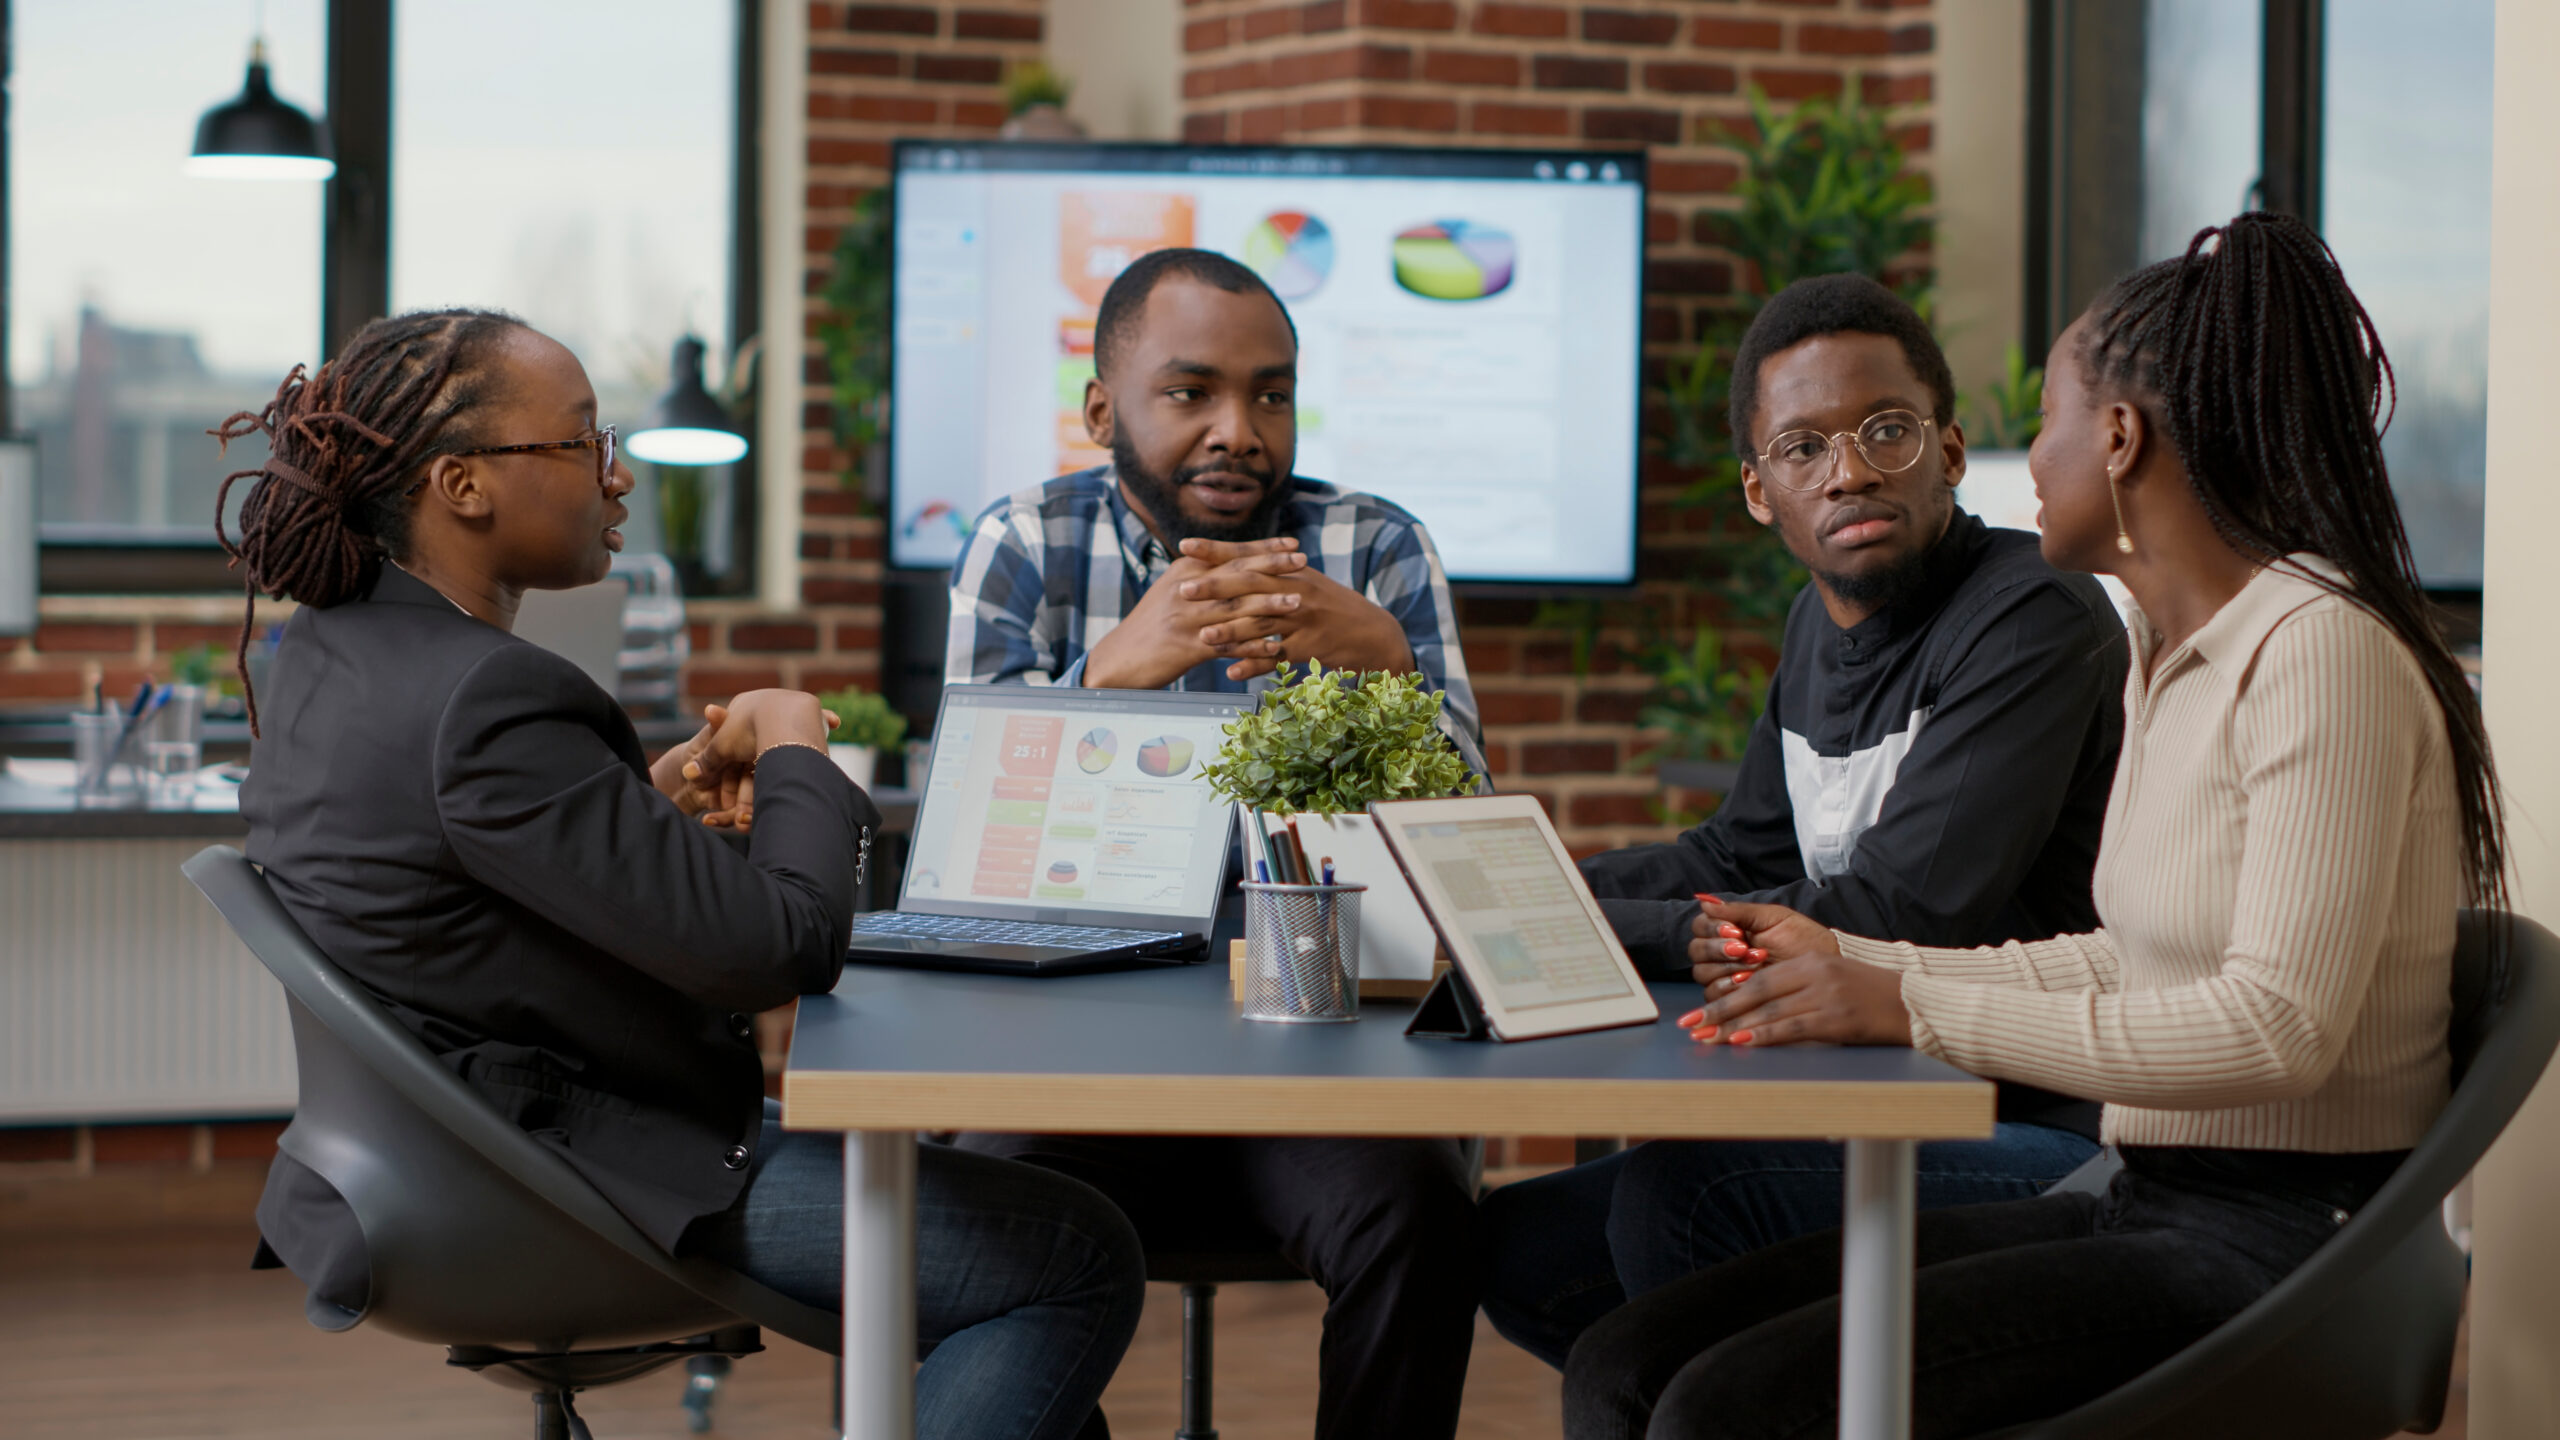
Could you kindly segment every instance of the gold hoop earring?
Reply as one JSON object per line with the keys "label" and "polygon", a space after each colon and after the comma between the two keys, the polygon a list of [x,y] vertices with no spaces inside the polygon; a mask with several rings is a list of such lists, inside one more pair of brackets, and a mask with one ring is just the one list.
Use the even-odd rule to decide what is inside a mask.
{"label": "gold hoop earring", "polygon": [[2123,517],[2116,473],[2111,468],[2107,473],[2111,501],[2118,529],[2116,547],[2120,553],[2130,555],[2135,549],[2126,528]]}

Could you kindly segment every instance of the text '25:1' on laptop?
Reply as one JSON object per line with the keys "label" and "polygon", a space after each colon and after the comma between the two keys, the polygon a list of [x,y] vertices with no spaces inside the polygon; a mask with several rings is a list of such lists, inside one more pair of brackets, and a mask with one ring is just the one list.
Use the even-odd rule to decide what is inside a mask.
{"label": "text '25:1' on laptop", "polygon": [[1255,700],[1249,695],[1005,685],[953,685],[944,690],[898,908],[856,917],[848,958],[857,962],[1049,975],[1151,961],[1196,960],[1204,956],[1230,852],[1235,807],[1214,794],[1199,774],[1223,742],[1223,727]]}

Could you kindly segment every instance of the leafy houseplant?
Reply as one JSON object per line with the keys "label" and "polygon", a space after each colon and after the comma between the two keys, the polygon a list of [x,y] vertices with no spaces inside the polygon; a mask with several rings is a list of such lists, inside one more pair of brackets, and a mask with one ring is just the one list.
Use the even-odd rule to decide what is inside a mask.
{"label": "leafy houseplant", "polygon": [[872,783],[879,751],[896,747],[904,738],[908,722],[883,696],[850,688],[823,693],[819,698],[822,708],[837,717],[830,737],[829,754],[851,779],[867,789]]}
{"label": "leafy houseplant", "polygon": [[889,379],[890,269],[891,218],[885,190],[873,190],[855,200],[852,219],[841,229],[824,293],[826,310],[816,330],[832,380],[835,427],[849,464],[842,481],[849,489],[860,483],[865,499],[877,504],[884,494],[884,469],[879,452],[885,433]]}
{"label": "leafy houseplant", "polygon": [[1974,411],[1971,439],[1976,448],[1988,450],[2025,450],[2034,440],[2041,429],[2044,374],[2042,367],[2028,367],[2022,348],[2014,342],[2006,347],[2004,375],[1991,385]]}
{"label": "leafy houseplant", "polygon": [[1332,858],[1338,882],[1366,885],[1360,916],[1363,992],[1418,995],[1431,978],[1437,937],[1364,809],[1372,801],[1443,797],[1459,793],[1469,780],[1467,768],[1436,724],[1444,697],[1423,690],[1418,674],[1328,672],[1316,662],[1301,676],[1285,663],[1258,706],[1226,726],[1227,741],[1201,773],[1216,793],[1254,809],[1292,818],[1310,859]]}

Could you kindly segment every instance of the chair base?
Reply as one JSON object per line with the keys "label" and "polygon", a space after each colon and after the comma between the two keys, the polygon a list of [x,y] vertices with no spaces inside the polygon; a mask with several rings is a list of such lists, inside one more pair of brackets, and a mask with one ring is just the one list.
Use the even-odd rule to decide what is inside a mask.
{"label": "chair base", "polygon": [[[763,1351],[758,1328],[747,1324],[681,1340],[633,1347],[587,1351],[525,1352],[490,1346],[448,1346],[448,1365],[468,1369],[501,1386],[531,1392],[536,1413],[535,1440],[592,1440],[587,1425],[575,1412],[572,1396],[580,1390],[632,1380],[679,1362],[726,1360]],[[705,1386],[698,1406],[690,1388],[686,1400],[697,1430],[708,1428],[710,1386]],[[698,1371],[696,1385],[706,1376]]]}

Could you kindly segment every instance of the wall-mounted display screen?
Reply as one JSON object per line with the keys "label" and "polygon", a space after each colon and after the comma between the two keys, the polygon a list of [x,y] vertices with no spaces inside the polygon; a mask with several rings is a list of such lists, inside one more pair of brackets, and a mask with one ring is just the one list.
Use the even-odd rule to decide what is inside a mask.
{"label": "wall-mounted display screen", "polygon": [[1392,499],[1426,523],[1453,579],[1621,584],[1634,578],[1645,167],[1641,154],[905,142],[895,150],[892,562],[903,567],[948,566],[979,513],[998,496],[1110,458],[1087,438],[1081,416],[1098,306],[1111,281],[1138,255],[1172,245],[1218,250],[1254,268],[1284,301],[1300,334],[1296,473]]}

